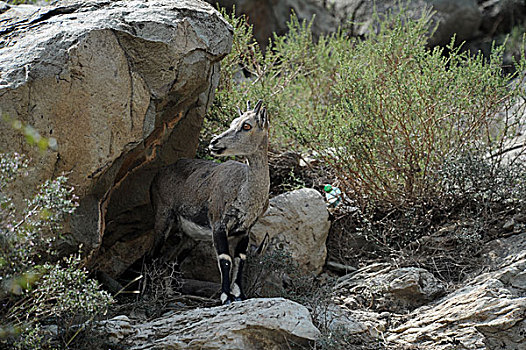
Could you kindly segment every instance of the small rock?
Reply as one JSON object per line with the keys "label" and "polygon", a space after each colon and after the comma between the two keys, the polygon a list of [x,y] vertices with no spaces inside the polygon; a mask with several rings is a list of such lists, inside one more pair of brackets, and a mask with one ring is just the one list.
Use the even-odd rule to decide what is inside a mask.
{"label": "small rock", "polygon": [[512,219],[510,219],[503,225],[503,229],[507,231],[512,231],[515,225],[515,221],[512,217]]}
{"label": "small rock", "polygon": [[97,323],[94,328],[95,332],[99,332],[104,334],[108,339],[111,343],[117,343],[125,339],[130,336],[134,332],[132,328],[131,320],[125,315],[120,315],[105,321],[101,321]]}
{"label": "small rock", "polygon": [[346,290],[345,296],[342,300],[348,307],[365,306],[371,307],[376,310],[385,310],[397,312],[402,312],[413,309],[435,299],[445,292],[445,285],[425,269],[413,267],[401,268],[396,269],[387,264],[378,264],[366,267],[340,278],[336,290]]}
{"label": "small rock", "polygon": [[360,336],[371,341],[376,340],[387,328],[387,320],[379,314],[374,312],[359,310],[350,310],[331,304],[323,314],[318,315],[318,322],[325,325],[332,330],[344,330],[347,335],[354,336]]}

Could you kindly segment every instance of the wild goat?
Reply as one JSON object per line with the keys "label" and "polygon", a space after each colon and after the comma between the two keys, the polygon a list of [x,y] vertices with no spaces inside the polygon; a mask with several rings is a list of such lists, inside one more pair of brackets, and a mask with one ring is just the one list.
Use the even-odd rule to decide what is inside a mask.
{"label": "wild goat", "polygon": [[221,302],[224,304],[246,299],[242,289],[242,275],[249,239],[248,232],[267,207],[270,183],[268,161],[268,137],[269,123],[266,110],[259,100],[253,110],[247,102],[247,111],[243,113],[238,109],[239,117],[233,120],[228,130],[213,139],[208,148],[214,156],[245,156],[246,164],[231,160],[223,163],[194,159],[183,159],[163,169],[153,181],[151,190],[153,204],[155,211],[155,235],[162,240],[166,239],[172,227],[176,225],[187,235],[197,240],[213,240],[221,276]]}

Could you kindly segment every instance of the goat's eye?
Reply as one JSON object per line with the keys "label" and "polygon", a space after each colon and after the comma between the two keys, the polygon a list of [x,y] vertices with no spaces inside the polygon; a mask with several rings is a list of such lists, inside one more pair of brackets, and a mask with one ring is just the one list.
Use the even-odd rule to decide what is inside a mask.
{"label": "goat's eye", "polygon": [[252,126],[250,124],[246,123],[244,123],[242,127],[243,130],[247,131],[252,129]]}

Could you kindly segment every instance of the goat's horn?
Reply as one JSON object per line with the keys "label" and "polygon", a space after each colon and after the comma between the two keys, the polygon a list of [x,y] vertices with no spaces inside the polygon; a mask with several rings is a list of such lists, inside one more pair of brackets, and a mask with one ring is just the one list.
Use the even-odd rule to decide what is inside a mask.
{"label": "goat's horn", "polygon": [[247,101],[247,110],[250,110],[251,109],[250,102],[251,101]]}
{"label": "goat's horn", "polygon": [[237,106],[237,109],[239,116],[243,116],[241,115],[243,114],[239,106]]}
{"label": "goat's horn", "polygon": [[258,100],[258,101],[254,109],[254,111],[257,115],[259,112],[263,102],[262,100]]}

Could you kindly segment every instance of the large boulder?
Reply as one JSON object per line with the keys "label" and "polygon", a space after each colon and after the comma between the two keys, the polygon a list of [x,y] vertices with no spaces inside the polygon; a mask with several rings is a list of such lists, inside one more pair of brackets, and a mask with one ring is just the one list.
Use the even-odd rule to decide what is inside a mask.
{"label": "large boulder", "polygon": [[313,325],[309,312],[304,306],[282,298],[273,299],[252,299],[242,302],[237,302],[229,305],[209,308],[200,308],[178,313],[172,313],[147,322],[139,322],[131,320],[125,316],[121,316],[99,323],[96,329],[104,337],[109,338],[111,343],[133,350],[156,349],[197,349],[250,350],[279,349],[289,348],[290,344],[305,345],[310,341],[315,340],[320,334],[319,330]]}
{"label": "large boulder", "polygon": [[264,216],[259,219],[250,231],[251,242],[261,243],[267,234],[269,238],[269,249],[281,249],[289,253],[304,273],[320,273],[325,263],[327,253],[326,242],[330,227],[329,215],[325,201],[321,194],[313,189],[304,188],[279,195],[270,200],[269,207]]}
{"label": "large boulder", "polygon": [[113,276],[119,275],[150,248],[153,236],[147,231],[152,225],[153,216],[149,203],[149,184],[156,169],[181,157],[193,157],[205,111],[211,102],[218,82],[219,62],[230,50],[232,39],[232,28],[212,6],[197,0],[173,1],[166,0],[144,1],[65,0],[43,7],[24,5],[10,7],[0,15],[0,107],[7,116],[33,126],[43,136],[57,138],[58,149],[42,154],[33,150],[16,131],[8,127],[0,127],[0,149],[22,151],[30,154],[35,165],[20,192],[50,178],[66,172],[80,199],[80,205],[69,223],[71,247],[83,242],[85,251],[99,250],[93,257],[103,271]]}

